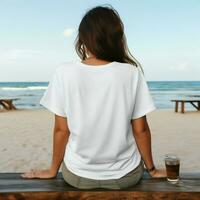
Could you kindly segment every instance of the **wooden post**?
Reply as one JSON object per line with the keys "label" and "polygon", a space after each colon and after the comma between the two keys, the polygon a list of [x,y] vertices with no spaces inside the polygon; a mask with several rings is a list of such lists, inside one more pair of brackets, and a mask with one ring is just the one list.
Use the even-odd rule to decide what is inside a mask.
{"label": "wooden post", "polygon": [[200,110],[200,101],[198,101],[198,110]]}
{"label": "wooden post", "polygon": [[180,102],[176,101],[175,104],[175,112],[178,112],[178,103]]}
{"label": "wooden post", "polygon": [[14,100],[18,100],[18,98],[14,98],[16,99],[0,99],[0,105],[3,106],[4,109],[9,110],[15,110],[18,109],[14,106],[13,102]]}
{"label": "wooden post", "polygon": [[181,103],[181,112],[184,113],[185,102],[183,100]]}

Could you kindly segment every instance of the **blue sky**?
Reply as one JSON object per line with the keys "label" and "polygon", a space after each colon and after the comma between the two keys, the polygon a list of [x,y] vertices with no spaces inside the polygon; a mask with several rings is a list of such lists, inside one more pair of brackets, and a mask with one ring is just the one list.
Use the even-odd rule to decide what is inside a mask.
{"label": "blue sky", "polygon": [[98,0],[47,0],[0,0],[0,81],[49,81],[55,69],[60,63],[71,60],[78,59],[74,47],[74,41],[80,21],[87,10],[98,5],[110,4],[117,10],[120,15],[125,27],[125,33],[130,51],[137,58],[144,68],[147,80],[200,80],[200,0],[170,0],[166,1],[152,0],[148,1],[143,0],[139,1],[131,0],[110,0],[106,1]]}

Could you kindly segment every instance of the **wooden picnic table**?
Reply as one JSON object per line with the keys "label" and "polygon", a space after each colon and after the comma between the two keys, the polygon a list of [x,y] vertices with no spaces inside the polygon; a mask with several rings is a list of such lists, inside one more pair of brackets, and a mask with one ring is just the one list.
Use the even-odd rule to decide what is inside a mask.
{"label": "wooden picnic table", "polygon": [[9,99],[0,99],[0,105],[2,105],[4,109],[9,110],[15,110],[18,109],[14,106],[13,102],[14,100],[18,100],[18,98],[11,98]]}
{"label": "wooden picnic table", "polygon": [[200,200],[200,173],[180,173],[180,182],[177,184],[172,184],[167,181],[166,178],[152,178],[145,172],[143,177],[141,181],[136,185],[125,189],[120,189],[114,190],[101,188],[93,189],[79,189],[72,186],[66,183],[62,177],[61,171],[59,172],[56,178],[52,179],[27,179],[20,177],[20,173],[0,173],[0,200],[6,200],[25,199],[32,200],[36,199],[38,200],[47,199],[51,200],[56,199],[62,200],[66,199],[73,200],[87,200],[85,199],[95,200],[99,199],[106,200],[128,200],[132,199],[143,200],[156,200],[160,199],[165,200],[169,199],[172,200]]}
{"label": "wooden picnic table", "polygon": [[196,99],[191,100],[175,99],[177,100],[172,100],[170,101],[175,102],[175,112],[178,112],[179,104],[180,102],[181,104],[181,113],[184,113],[185,111],[185,104],[188,103],[189,103],[195,108],[199,111],[200,111],[200,100],[194,100]]}

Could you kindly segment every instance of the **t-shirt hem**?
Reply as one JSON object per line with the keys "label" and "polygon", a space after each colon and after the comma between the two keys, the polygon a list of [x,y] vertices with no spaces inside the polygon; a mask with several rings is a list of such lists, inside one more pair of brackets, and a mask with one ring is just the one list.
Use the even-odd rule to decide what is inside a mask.
{"label": "t-shirt hem", "polygon": [[129,165],[129,167],[125,169],[127,170],[120,171],[117,173],[118,174],[110,177],[107,177],[97,176],[98,172],[94,173],[96,174],[94,176],[91,172],[90,174],[85,172],[86,171],[82,171],[81,173],[72,169],[70,165],[66,159],[64,159],[64,162],[69,171],[70,171],[74,174],[81,177],[97,180],[105,180],[118,179],[124,176],[133,170],[140,164],[141,160],[141,156],[140,155],[140,159],[138,159],[137,163],[135,163],[131,165]]}
{"label": "t-shirt hem", "polygon": [[51,106],[48,104],[42,101],[40,101],[40,105],[44,106],[44,107],[53,113],[59,116],[64,117],[68,117],[63,113],[62,113],[55,108],[56,107]]}
{"label": "t-shirt hem", "polygon": [[131,120],[132,119],[136,119],[142,117],[151,112],[157,109],[155,106],[151,106],[153,107],[149,107],[146,111],[145,109],[145,112],[142,112],[137,115],[132,116]]}

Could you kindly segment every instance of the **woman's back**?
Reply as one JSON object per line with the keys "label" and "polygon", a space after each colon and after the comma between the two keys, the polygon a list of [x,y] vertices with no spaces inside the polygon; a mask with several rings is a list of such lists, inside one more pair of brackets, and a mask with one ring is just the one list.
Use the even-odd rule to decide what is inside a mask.
{"label": "woman's back", "polygon": [[[132,55],[127,46],[123,23],[117,11],[111,6],[97,6],[87,11],[83,17],[79,25],[76,38],[75,49],[81,61],[70,61],[57,68],[56,72],[40,102],[44,106],[55,114],[54,134],[52,163],[50,169],[45,171],[35,173],[32,172],[25,175],[27,177],[43,177],[47,178],[55,177],[59,169],[61,162],[64,162],[62,168],[63,178],[70,184],[75,187],[88,189],[91,188],[102,187],[120,189],[136,184],[142,178],[143,170],[143,161],[149,173],[154,177],[166,176],[166,172],[157,170],[154,165],[151,150],[151,136],[149,127],[146,118],[146,114],[155,109],[155,107],[146,82],[140,69],[141,65]],[[91,57],[93,66],[86,64],[91,63]]]}
{"label": "woman's back", "polygon": [[73,61],[65,63],[58,67],[54,76],[40,103],[55,113],[59,115],[67,118],[68,125],[70,132],[69,140],[65,152],[64,161],[69,170],[75,174],[84,177],[94,179],[114,179],[119,178],[126,174],[137,166],[141,159],[133,134],[131,124],[131,119],[142,116],[155,108],[142,73],[137,67],[127,63],[111,62],[107,64],[96,66],[92,66],[76,61]]}

